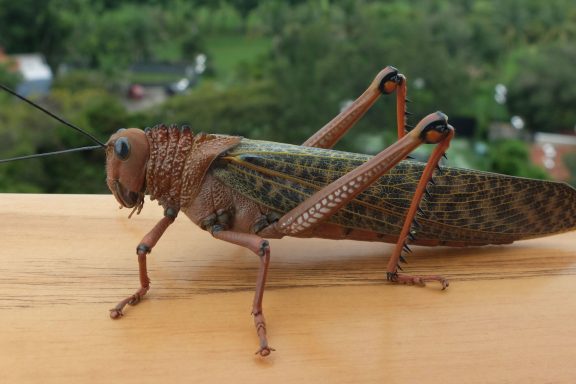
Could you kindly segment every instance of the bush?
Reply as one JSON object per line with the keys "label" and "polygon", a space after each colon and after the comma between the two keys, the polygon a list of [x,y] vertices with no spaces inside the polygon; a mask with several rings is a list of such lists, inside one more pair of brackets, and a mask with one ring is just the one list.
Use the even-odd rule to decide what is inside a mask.
{"label": "bush", "polygon": [[568,181],[569,183],[575,187],[576,187],[576,153],[568,153],[563,157],[564,162],[568,169],[570,173],[570,177]]}
{"label": "bush", "polygon": [[489,159],[490,171],[503,174],[524,177],[539,179],[548,179],[549,177],[545,170],[533,164],[530,159],[529,149],[527,144],[523,142],[515,140],[503,140],[491,144],[489,152]]}

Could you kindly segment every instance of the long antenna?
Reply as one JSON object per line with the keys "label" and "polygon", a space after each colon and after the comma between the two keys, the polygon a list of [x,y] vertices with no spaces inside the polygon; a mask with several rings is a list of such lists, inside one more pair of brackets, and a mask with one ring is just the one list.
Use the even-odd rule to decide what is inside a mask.
{"label": "long antenna", "polygon": [[[0,88],[13,95],[34,107],[42,111],[58,121],[62,123],[79,132],[88,137],[99,145],[99,147],[106,147],[106,145],[96,138],[87,132],[61,118],[37,104],[33,102],[25,97],[20,95],[11,89],[1,84],[0,83]],[[88,148],[87,146],[82,148]],[[81,150],[79,147],[77,150]]]}
{"label": "long antenna", "polygon": [[85,151],[97,149],[101,148],[100,144],[95,146],[91,146],[75,148],[57,151],[37,154],[32,155],[28,155],[10,158],[4,159],[0,159],[0,163],[11,162],[11,161],[22,160],[40,157],[44,157],[61,154],[73,152]]}

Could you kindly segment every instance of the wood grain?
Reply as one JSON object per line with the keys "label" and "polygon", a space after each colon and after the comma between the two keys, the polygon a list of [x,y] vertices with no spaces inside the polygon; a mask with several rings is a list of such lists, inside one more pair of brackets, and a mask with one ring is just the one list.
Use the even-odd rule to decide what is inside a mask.
{"label": "wood grain", "polygon": [[285,239],[272,241],[272,263],[264,305],[271,345],[277,349],[267,360],[254,356],[258,344],[250,313],[258,259],[244,249],[215,240],[181,216],[168,231],[148,258],[153,290],[139,306],[128,308],[122,321],[110,321],[107,310],[138,286],[135,248],[142,236],[162,217],[162,209],[149,201],[140,216],[127,220],[128,210],[119,210],[112,196],[2,194],[0,198],[0,383],[211,382],[292,383],[296,382],[481,383],[570,383],[576,376],[576,232],[504,246],[477,248],[416,248],[406,271],[415,274],[440,273],[451,279],[451,287],[443,293],[434,284],[421,288],[390,285],[385,282],[385,265],[392,245],[343,241]]}

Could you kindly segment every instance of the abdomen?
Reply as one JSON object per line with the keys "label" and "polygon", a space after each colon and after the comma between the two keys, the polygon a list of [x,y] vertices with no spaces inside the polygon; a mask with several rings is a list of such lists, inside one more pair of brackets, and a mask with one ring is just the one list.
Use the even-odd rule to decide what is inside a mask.
{"label": "abdomen", "polygon": [[[414,244],[459,246],[509,243],[518,240],[544,236],[576,229],[576,190],[566,184],[521,178],[471,170],[443,167],[441,173],[434,176],[435,185],[429,187],[431,198],[420,205],[425,217],[418,218],[419,227]],[[286,213],[321,188],[368,160],[370,156],[338,151],[242,139],[241,143],[222,158],[212,171],[217,179],[250,199],[281,214]],[[424,167],[423,162],[403,161],[330,218],[326,226],[303,236],[309,236],[394,242],[399,233],[416,186]]]}

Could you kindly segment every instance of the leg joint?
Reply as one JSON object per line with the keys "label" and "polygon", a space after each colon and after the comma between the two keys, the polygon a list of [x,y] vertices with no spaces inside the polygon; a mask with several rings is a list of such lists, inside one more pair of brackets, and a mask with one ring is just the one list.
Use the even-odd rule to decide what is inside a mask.
{"label": "leg joint", "polygon": [[137,249],[136,250],[138,255],[145,255],[151,252],[151,247],[143,243],[140,243],[137,247]]}
{"label": "leg joint", "polygon": [[221,225],[217,224],[214,224],[207,228],[207,229],[212,235],[213,236],[214,236],[219,232],[223,231],[224,229]]}
{"label": "leg joint", "polygon": [[164,216],[167,217],[172,218],[170,219],[175,220],[178,214],[179,211],[180,210],[169,207],[164,209]]}
{"label": "leg joint", "polygon": [[399,72],[396,68],[389,66],[379,73],[384,75],[381,80],[378,86],[379,90],[384,94],[389,94],[395,91],[398,85],[400,85],[405,79],[403,75],[399,73]]}
{"label": "leg joint", "polygon": [[262,240],[259,249],[258,256],[262,257],[266,255],[267,251],[269,254],[270,245],[269,247],[269,242],[266,240]]}

